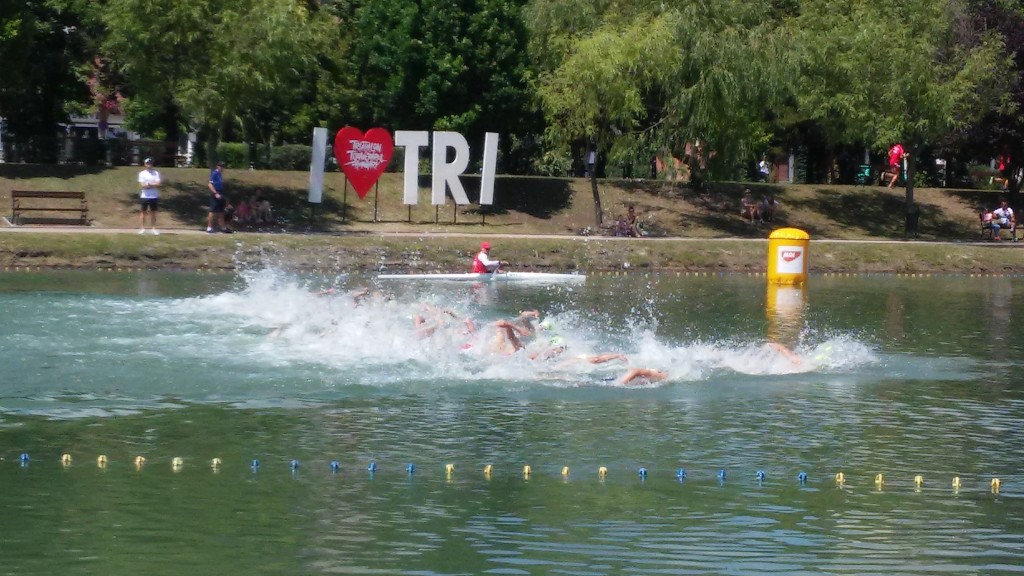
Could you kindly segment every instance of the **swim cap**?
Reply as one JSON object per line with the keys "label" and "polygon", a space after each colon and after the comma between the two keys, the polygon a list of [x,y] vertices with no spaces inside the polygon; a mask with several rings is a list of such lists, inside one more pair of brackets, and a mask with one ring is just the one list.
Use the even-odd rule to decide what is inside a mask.
{"label": "swim cap", "polygon": [[558,336],[553,336],[549,341],[550,344],[555,347],[562,346],[564,346],[564,340],[562,337]]}
{"label": "swim cap", "polygon": [[489,242],[483,241],[480,246],[482,250],[488,250],[491,248],[491,244]]}
{"label": "swim cap", "polygon": [[545,330],[549,330],[553,329],[554,324],[551,320],[547,319],[544,320],[539,323],[540,328],[544,329]]}

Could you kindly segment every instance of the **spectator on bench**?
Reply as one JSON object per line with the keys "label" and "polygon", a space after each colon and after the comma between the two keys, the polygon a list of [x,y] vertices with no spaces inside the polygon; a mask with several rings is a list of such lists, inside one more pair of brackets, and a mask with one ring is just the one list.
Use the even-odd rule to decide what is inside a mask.
{"label": "spectator on bench", "polygon": [[1009,207],[1007,199],[1001,199],[1000,207],[992,212],[992,236],[994,241],[1001,241],[1000,229],[1006,228],[1010,229],[1013,241],[1017,242],[1015,216],[1013,210]]}

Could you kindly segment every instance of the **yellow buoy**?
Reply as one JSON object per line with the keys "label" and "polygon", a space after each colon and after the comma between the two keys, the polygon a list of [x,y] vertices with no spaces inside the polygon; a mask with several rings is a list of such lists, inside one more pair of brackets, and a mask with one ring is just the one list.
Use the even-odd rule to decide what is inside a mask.
{"label": "yellow buoy", "polygon": [[837,484],[841,485],[845,483],[845,476],[843,472],[838,472],[835,477],[835,480]]}
{"label": "yellow buoy", "polygon": [[768,252],[767,277],[769,283],[786,285],[803,284],[807,282],[808,271],[807,254],[810,237],[805,231],[794,228],[781,228],[774,231],[769,235]]}
{"label": "yellow buoy", "polygon": [[921,475],[916,475],[914,478],[914,482],[916,486],[921,486],[923,483],[923,476]]}
{"label": "yellow buoy", "polygon": [[570,472],[570,470],[568,466],[564,466],[561,471],[561,475],[564,476],[569,476]]}
{"label": "yellow buoy", "polygon": [[490,476],[492,473],[492,469],[493,471],[492,465],[489,464],[485,465],[485,466],[483,471],[486,476]]}
{"label": "yellow buoy", "polygon": [[991,488],[993,492],[999,492],[1001,485],[1001,481],[997,478],[993,478],[991,481]]}
{"label": "yellow buoy", "polygon": [[97,465],[102,468],[106,466],[108,461],[107,462],[107,457],[104,455],[99,455],[97,458]]}
{"label": "yellow buoy", "polygon": [[222,463],[221,459],[219,458],[213,458],[211,462],[211,467],[215,470],[219,469]]}
{"label": "yellow buoy", "polygon": [[959,489],[961,486],[961,480],[959,476],[955,476],[952,481],[952,487],[955,489]]}
{"label": "yellow buoy", "polygon": [[598,468],[598,473],[600,477],[604,477],[606,476],[608,471],[606,467],[603,466]]}
{"label": "yellow buoy", "polygon": [[176,469],[180,469],[183,465],[183,459],[180,457],[174,457],[172,460],[172,468]]}
{"label": "yellow buoy", "polygon": [[527,465],[526,464],[523,468],[523,475],[526,477],[530,476],[530,475],[532,471],[531,466]]}
{"label": "yellow buoy", "polygon": [[880,486],[884,484],[884,479],[883,474],[880,473],[876,475],[875,480],[875,484],[879,486]]}
{"label": "yellow buoy", "polygon": [[143,467],[145,463],[146,459],[142,456],[140,455],[135,458],[134,463],[136,468],[139,469]]}
{"label": "yellow buoy", "polygon": [[450,464],[447,464],[445,469],[447,475],[451,475],[453,474],[455,469],[454,464],[448,463]]}
{"label": "yellow buoy", "polygon": [[71,465],[72,461],[72,457],[70,454],[66,453],[62,455],[61,460],[62,465],[67,466]]}

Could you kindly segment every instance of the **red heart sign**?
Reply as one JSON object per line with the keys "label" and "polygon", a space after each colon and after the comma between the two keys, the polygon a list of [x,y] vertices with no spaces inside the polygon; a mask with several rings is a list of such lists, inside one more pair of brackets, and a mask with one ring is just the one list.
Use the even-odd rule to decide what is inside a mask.
{"label": "red heart sign", "polygon": [[391,134],[384,128],[373,128],[367,131],[365,135],[359,129],[352,127],[344,127],[337,132],[334,143],[334,153],[336,160],[358,195],[360,199],[364,198],[369,190],[378,180],[390,161],[394,146]]}

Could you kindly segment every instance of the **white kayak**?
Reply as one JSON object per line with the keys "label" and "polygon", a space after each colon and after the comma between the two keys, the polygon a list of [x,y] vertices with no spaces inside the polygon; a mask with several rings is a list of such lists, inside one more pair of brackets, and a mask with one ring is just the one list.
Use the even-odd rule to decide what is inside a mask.
{"label": "white kayak", "polygon": [[523,282],[581,282],[586,280],[586,274],[547,273],[537,272],[498,272],[496,273],[416,274],[379,274],[376,278],[391,280],[438,280],[443,281],[500,282],[508,281]]}

